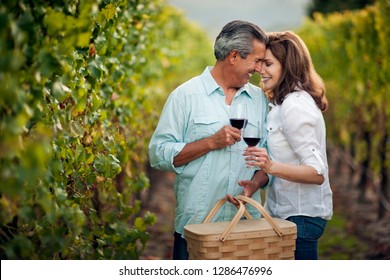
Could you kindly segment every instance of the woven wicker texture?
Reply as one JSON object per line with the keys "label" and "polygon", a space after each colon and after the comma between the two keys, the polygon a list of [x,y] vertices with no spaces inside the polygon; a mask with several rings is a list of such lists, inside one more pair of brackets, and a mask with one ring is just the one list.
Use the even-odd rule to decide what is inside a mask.
{"label": "woven wicker texture", "polygon": [[[264,218],[258,219],[254,219],[240,220],[228,222],[209,222],[198,224],[187,225],[185,228],[185,237],[187,243],[190,259],[217,260],[244,260],[249,259],[276,260],[290,260],[294,259],[295,244],[296,238],[296,224],[282,219],[272,218],[269,215],[267,219],[272,219],[272,224]],[[255,201],[250,199],[245,198],[245,201],[253,205],[257,208],[261,207],[261,212],[266,211],[263,207]],[[213,208],[212,212],[215,213],[224,201],[223,199]],[[242,216],[243,209],[239,210],[235,218]],[[275,227],[279,228],[276,231]]]}

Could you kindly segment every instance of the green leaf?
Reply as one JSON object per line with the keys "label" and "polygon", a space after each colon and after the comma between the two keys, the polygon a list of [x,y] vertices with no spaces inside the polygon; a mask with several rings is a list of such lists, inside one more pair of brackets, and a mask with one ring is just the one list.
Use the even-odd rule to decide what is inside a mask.
{"label": "green leaf", "polygon": [[70,89],[61,83],[62,82],[56,81],[57,82],[53,83],[52,89],[52,93],[55,98],[61,103],[67,98],[68,94],[69,92],[70,94]]}
{"label": "green leaf", "polygon": [[91,76],[96,79],[100,79],[102,76],[103,71],[102,70],[97,64],[96,61],[92,61],[92,62],[88,64],[88,70]]}
{"label": "green leaf", "polygon": [[113,4],[109,3],[101,12],[102,15],[104,15],[105,19],[108,21],[114,18],[114,17],[116,13],[116,8]]}
{"label": "green leaf", "polygon": [[40,72],[45,76],[51,76],[54,74],[58,74],[59,76],[62,72],[62,68],[60,60],[52,54],[43,49],[39,52],[38,62],[39,60],[40,68]]}
{"label": "green leaf", "polygon": [[105,54],[107,50],[108,44],[106,37],[102,35],[102,36],[97,37],[95,41],[94,40],[94,45],[98,55],[101,56]]}
{"label": "green leaf", "polygon": [[118,174],[122,170],[120,165],[118,164],[120,163],[118,159],[114,156],[110,154],[107,156],[103,155],[99,155],[95,157],[93,165],[96,170],[102,175],[108,178],[111,178]]}
{"label": "green leaf", "polygon": [[73,136],[80,137],[84,136],[85,130],[82,124],[78,121],[71,121],[70,124],[70,131],[72,132]]}
{"label": "green leaf", "polygon": [[48,32],[49,35],[56,35],[60,34],[63,30],[65,25],[67,21],[67,16],[62,13],[58,11],[56,11],[48,7],[47,12],[45,18],[45,22]]}

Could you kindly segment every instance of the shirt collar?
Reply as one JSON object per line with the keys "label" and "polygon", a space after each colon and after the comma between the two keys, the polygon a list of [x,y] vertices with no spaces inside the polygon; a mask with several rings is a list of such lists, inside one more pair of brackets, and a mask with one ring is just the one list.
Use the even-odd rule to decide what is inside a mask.
{"label": "shirt collar", "polygon": [[246,84],[237,91],[237,95],[244,93],[246,93],[250,98],[254,99],[254,96],[255,94],[253,90],[250,90],[250,87],[248,83]]}
{"label": "shirt collar", "polygon": [[[221,87],[216,83],[210,72],[213,67],[208,65],[202,74],[202,78],[207,94],[209,95]],[[220,90],[219,92],[221,92]]]}
{"label": "shirt collar", "polygon": [[[202,77],[206,90],[207,94],[209,95],[216,91],[218,89],[220,89],[220,87],[214,79],[211,74],[212,66],[207,66],[203,73],[202,72]],[[246,83],[244,86],[237,90],[236,96],[238,96],[243,93],[245,93],[253,99],[255,94],[254,92],[250,90],[250,86]],[[222,89],[217,92],[222,93]]]}

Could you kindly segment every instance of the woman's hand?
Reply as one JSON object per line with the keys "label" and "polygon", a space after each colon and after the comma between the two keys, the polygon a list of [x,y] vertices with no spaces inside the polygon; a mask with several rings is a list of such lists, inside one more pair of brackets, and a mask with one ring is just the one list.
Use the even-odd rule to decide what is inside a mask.
{"label": "woman's hand", "polygon": [[271,171],[273,163],[270,159],[266,149],[257,147],[249,147],[244,150],[243,156],[245,157],[245,158],[247,166],[258,167],[266,173],[271,174],[273,173]]}

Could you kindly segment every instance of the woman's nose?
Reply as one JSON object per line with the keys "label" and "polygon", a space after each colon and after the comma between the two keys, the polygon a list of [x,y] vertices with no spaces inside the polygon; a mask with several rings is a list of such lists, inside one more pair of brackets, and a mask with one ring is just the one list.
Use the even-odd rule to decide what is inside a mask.
{"label": "woman's nose", "polygon": [[261,64],[259,73],[262,74],[265,72],[263,67]]}

